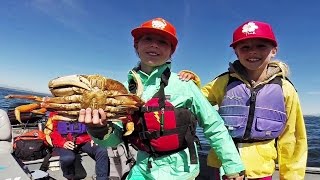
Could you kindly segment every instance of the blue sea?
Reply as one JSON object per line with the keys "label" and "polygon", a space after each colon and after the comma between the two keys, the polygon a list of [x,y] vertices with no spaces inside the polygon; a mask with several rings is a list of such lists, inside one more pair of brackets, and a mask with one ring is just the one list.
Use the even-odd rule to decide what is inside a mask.
{"label": "blue sea", "polygon": [[[307,166],[310,167],[320,167],[320,129],[319,127],[320,117],[314,116],[305,116],[305,120],[308,138],[308,157]],[[47,96],[50,94],[44,94],[13,89],[0,87],[0,108],[6,110],[10,107],[11,107],[16,103],[30,102],[26,100],[8,99],[4,99],[4,95],[5,96],[9,94],[31,94],[41,96]],[[197,134],[201,142],[202,150],[200,150],[200,153],[207,153],[210,148],[210,147],[202,132],[202,128],[198,128],[197,130]]]}

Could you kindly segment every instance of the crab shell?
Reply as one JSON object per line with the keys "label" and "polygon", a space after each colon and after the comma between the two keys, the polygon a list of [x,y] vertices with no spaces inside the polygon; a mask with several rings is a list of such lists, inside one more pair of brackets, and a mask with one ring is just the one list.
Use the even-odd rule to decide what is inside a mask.
{"label": "crab shell", "polygon": [[[56,98],[47,99],[46,102],[50,102],[46,105],[44,102],[44,106],[58,110],[64,110],[68,111],[77,110],[88,108],[96,109],[101,108],[108,112],[115,112],[117,113],[124,112],[124,110],[137,110],[143,103],[139,96],[128,92],[124,85],[119,82],[115,80],[104,77],[100,75],[73,75],[61,77],[54,79],[49,82],[49,88],[51,92]],[[137,92],[141,94],[140,89]],[[73,116],[73,113],[69,114]]]}

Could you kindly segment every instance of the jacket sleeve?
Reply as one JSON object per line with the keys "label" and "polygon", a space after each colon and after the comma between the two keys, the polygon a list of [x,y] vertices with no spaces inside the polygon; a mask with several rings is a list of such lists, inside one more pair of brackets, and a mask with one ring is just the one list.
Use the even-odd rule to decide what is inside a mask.
{"label": "jacket sleeve", "polygon": [[307,138],[305,124],[299,100],[298,95],[292,84],[285,80],[283,82],[283,87],[285,99],[286,108],[287,116],[287,121],[285,129],[283,133],[279,138],[277,146],[278,152],[278,160],[280,176],[280,179],[304,179],[307,159]]}
{"label": "jacket sleeve", "polygon": [[218,113],[210,104],[195,85],[190,82],[190,88],[189,88],[192,92],[194,101],[193,102],[192,110],[196,115],[199,121],[199,125],[203,128],[204,135],[209,141],[210,145],[215,151],[222,163],[222,166],[226,174],[227,175],[231,174],[238,173],[244,170],[244,167],[241,160],[239,155],[230,135],[227,130],[222,119]]}
{"label": "jacket sleeve", "polygon": [[106,135],[107,135],[109,131],[108,132],[109,127],[107,124],[106,126],[100,127],[91,127],[87,126],[87,132],[94,138],[100,139],[100,140],[104,139]]}
{"label": "jacket sleeve", "polygon": [[102,147],[115,147],[119,145],[122,141],[122,137],[123,131],[122,122],[118,122],[114,123],[108,124],[106,126],[102,127],[93,127],[95,128],[89,127],[87,128],[88,132],[92,139],[95,143]]}
{"label": "jacket sleeve", "polygon": [[50,133],[51,140],[52,138],[52,143],[54,147],[63,148],[64,145],[66,141],[66,138],[62,137],[60,133],[59,133],[57,129],[57,125],[58,121],[53,121],[53,130],[51,134]]}

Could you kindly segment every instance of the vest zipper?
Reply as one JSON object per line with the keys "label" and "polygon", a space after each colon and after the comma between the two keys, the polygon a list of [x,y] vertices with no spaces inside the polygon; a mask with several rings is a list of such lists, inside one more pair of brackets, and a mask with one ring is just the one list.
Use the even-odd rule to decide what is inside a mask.
{"label": "vest zipper", "polygon": [[254,88],[253,90],[252,88],[251,93],[250,102],[249,111],[248,120],[243,140],[248,140],[250,138],[251,130],[254,118],[255,107],[256,101],[256,97],[257,93]]}

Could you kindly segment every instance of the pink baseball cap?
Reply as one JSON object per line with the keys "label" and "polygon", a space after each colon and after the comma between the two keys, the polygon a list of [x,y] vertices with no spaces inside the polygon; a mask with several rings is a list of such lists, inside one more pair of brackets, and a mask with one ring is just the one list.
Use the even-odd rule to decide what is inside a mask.
{"label": "pink baseball cap", "polygon": [[259,38],[269,40],[277,47],[277,42],[271,26],[270,24],[264,22],[256,21],[248,21],[243,24],[236,29],[233,34],[233,41],[230,45],[230,47],[234,47],[236,43],[237,43],[243,40],[254,38]]}

